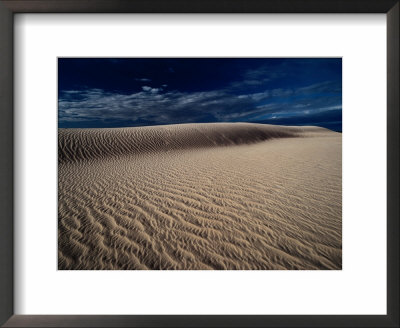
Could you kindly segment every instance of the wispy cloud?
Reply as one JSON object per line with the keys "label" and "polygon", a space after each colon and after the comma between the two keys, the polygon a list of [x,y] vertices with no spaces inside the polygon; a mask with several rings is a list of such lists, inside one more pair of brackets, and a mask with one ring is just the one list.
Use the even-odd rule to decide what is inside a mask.
{"label": "wispy cloud", "polygon": [[127,95],[111,93],[96,89],[67,92],[62,94],[59,101],[59,122],[64,122],[92,120],[100,117],[104,120],[121,120],[129,122],[133,125],[145,121],[156,121],[162,124],[173,122],[190,122],[218,120],[225,121],[235,117],[232,112],[241,112],[237,117],[243,117],[254,112],[255,105],[251,97],[244,99],[239,99],[223,91],[216,91],[185,93],[177,91],[164,92],[160,89],[143,86],[142,91]]}
{"label": "wispy cloud", "polygon": [[151,82],[151,79],[147,78],[137,78],[134,80],[141,82]]}
{"label": "wispy cloud", "polygon": [[293,94],[293,90],[276,89],[236,96],[227,89],[197,92],[164,91],[163,88],[153,88],[149,86],[143,86],[142,91],[130,94],[122,94],[106,92],[100,89],[76,90],[70,90],[62,93],[59,100],[59,123],[89,121],[101,118],[103,121],[112,120],[118,120],[126,122],[130,125],[139,125],[146,122],[157,122],[157,124],[200,122],[215,121],[236,121],[259,120],[263,119],[268,115],[290,114],[294,115],[333,109],[341,108],[339,97],[327,97],[312,99],[301,99],[296,102],[286,97]]}
{"label": "wispy cloud", "polygon": [[161,88],[153,88],[149,86],[142,86],[142,90],[148,92],[153,93],[153,94],[157,93],[161,90],[163,89]]}

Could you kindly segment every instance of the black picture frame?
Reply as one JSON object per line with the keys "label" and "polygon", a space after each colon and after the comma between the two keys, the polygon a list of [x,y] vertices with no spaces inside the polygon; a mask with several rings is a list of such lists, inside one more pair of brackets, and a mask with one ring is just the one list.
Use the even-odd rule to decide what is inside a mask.
{"label": "black picture frame", "polygon": [[[399,0],[24,0],[0,0],[0,187],[0,323],[6,327],[198,327],[387,327],[399,327],[399,174],[399,45]],[[13,264],[13,195],[14,191],[13,132],[13,18],[15,13],[384,13],[387,17],[387,315],[253,315],[249,316],[209,315],[116,315],[14,315],[13,294],[14,275]]]}

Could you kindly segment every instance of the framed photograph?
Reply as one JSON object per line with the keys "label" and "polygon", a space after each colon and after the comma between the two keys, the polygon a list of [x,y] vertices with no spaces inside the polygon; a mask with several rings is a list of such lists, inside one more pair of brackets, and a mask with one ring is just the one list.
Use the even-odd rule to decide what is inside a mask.
{"label": "framed photograph", "polygon": [[0,323],[6,327],[71,327],[210,326],[322,327],[333,326],[398,327],[399,174],[399,1],[235,1],[230,2],[138,1],[0,1],[1,137],[1,236]]}

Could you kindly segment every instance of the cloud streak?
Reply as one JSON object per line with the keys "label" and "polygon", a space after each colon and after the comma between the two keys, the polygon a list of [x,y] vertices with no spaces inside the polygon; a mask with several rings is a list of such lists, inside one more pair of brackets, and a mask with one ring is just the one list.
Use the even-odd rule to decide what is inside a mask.
{"label": "cloud streak", "polygon": [[[319,112],[323,110],[336,109],[341,107],[339,96],[329,96],[310,98],[304,97],[311,93],[312,88],[317,88],[321,86],[310,86],[298,91],[282,89],[275,89],[239,95],[232,94],[231,89],[195,92],[164,91],[163,88],[153,88],[149,86],[142,86],[142,91],[129,94],[112,93],[100,89],[70,90],[62,93],[59,100],[59,121],[61,125],[64,123],[92,121],[100,118],[103,122],[112,121],[125,121],[129,126],[142,125],[143,123],[152,124],[203,122],[215,121],[220,122],[258,120],[266,119],[266,115],[300,115],[306,112]],[[301,97],[295,101],[289,97],[295,95]]]}

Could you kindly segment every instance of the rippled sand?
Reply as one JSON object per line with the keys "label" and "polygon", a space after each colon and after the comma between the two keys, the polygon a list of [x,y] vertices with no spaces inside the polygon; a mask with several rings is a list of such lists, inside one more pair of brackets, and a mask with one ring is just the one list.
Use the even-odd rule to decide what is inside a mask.
{"label": "rippled sand", "polygon": [[212,123],[109,129],[59,129],[59,261],[59,269],[236,269],[245,270],[264,269],[341,269],[342,262],[341,179],[341,134],[317,127],[288,127],[241,123]]}

